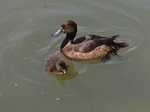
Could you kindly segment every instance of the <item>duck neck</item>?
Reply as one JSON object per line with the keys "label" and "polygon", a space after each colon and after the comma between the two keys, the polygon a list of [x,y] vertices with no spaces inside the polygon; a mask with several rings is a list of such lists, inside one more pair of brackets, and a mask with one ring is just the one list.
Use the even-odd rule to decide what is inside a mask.
{"label": "duck neck", "polygon": [[63,41],[61,45],[61,49],[65,47],[68,43],[71,43],[72,44],[74,39],[76,35],[76,32],[72,33],[67,33],[66,37]]}

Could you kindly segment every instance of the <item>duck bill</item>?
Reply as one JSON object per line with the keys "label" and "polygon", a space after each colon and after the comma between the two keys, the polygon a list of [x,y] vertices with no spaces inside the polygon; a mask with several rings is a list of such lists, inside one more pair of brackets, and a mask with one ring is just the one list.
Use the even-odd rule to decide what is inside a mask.
{"label": "duck bill", "polygon": [[67,71],[65,70],[63,70],[63,74],[67,74]]}
{"label": "duck bill", "polygon": [[51,35],[53,37],[58,37],[59,35],[63,33],[63,32],[60,28],[59,30]]}

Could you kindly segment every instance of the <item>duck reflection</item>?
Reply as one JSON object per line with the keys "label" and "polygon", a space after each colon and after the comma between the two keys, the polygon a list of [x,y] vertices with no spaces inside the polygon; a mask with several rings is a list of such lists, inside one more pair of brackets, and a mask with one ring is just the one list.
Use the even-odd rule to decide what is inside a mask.
{"label": "duck reflection", "polygon": [[78,75],[79,74],[76,70],[75,72],[75,67],[71,60],[67,60],[67,61],[57,56],[50,56],[52,57],[48,57],[46,61],[45,70],[49,72],[49,74],[53,75],[60,83],[60,85],[65,85],[65,81],[68,80],[72,79]]}

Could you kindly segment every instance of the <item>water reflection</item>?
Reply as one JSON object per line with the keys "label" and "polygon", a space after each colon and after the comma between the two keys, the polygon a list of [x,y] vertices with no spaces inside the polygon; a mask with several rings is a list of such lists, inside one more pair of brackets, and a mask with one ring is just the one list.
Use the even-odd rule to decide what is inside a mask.
{"label": "water reflection", "polygon": [[60,85],[65,85],[65,83],[66,81],[74,78],[78,76],[79,75],[78,71],[73,71],[75,72],[71,71],[73,72],[68,72],[68,74],[59,76],[60,75],[50,74],[53,75],[55,78],[56,76],[56,78],[60,83]]}
{"label": "water reflection", "polygon": [[68,65],[69,65],[68,69],[68,73],[65,75],[57,75],[49,72],[49,75],[51,75],[55,77],[60,83],[60,85],[65,85],[65,83],[66,81],[74,78],[78,76],[79,74],[77,70],[74,68],[76,68],[74,64],[71,60],[69,60],[71,61],[67,60]]}

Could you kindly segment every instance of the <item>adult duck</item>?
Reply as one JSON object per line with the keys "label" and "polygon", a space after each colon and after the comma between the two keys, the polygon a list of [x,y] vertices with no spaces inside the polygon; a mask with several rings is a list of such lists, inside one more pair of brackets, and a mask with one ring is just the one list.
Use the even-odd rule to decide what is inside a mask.
{"label": "adult duck", "polygon": [[115,38],[119,36],[119,35],[114,36],[110,37],[105,37],[94,35],[90,35],[82,37],[80,37],[75,40],[74,39],[76,35],[77,31],[77,25],[74,21],[70,20],[66,20],[68,21],[63,22],[59,30],[51,35],[52,37],[56,37],[60,35],[62,33],[66,33],[66,37],[63,41],[61,45],[61,50],[60,48],[61,53],[69,59],[74,60],[85,60],[101,58],[105,57],[107,55],[112,52],[113,53],[116,55],[117,55],[117,50],[119,50],[121,48],[127,47],[128,45],[128,44],[124,42],[120,43],[116,43],[114,42]]}

